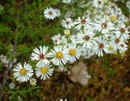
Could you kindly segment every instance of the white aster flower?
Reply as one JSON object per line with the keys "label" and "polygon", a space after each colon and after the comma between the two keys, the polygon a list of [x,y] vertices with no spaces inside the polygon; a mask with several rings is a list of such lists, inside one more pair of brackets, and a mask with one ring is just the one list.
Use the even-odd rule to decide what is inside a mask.
{"label": "white aster flower", "polygon": [[75,28],[78,30],[80,30],[83,25],[85,29],[90,28],[91,28],[91,23],[92,25],[91,19],[82,17],[82,20],[79,16],[78,19],[73,23],[77,25]]}
{"label": "white aster flower", "polygon": [[85,59],[89,59],[95,54],[95,50],[94,52],[93,48],[89,49],[86,49],[86,54],[84,56]]}
{"label": "white aster flower", "polygon": [[78,42],[78,40],[76,40],[76,35],[70,35],[68,39],[68,43],[66,44],[77,44]]}
{"label": "white aster flower", "polygon": [[126,27],[125,29],[125,24],[119,24],[121,25],[117,26],[117,31],[113,31],[115,32],[117,37],[120,38],[121,38],[121,40],[127,41],[125,40],[129,39],[128,29]]}
{"label": "white aster flower", "polygon": [[32,53],[30,58],[32,59],[30,60],[37,60],[40,61],[36,64],[39,65],[43,63],[50,63],[46,58],[48,57],[46,53],[47,53],[48,49],[49,48],[44,46],[42,47],[43,46],[39,46],[40,50],[39,49],[35,47],[35,49],[33,49],[34,53]]}
{"label": "white aster flower", "polygon": [[56,17],[60,17],[61,15],[61,13],[59,9],[54,9],[56,14]]}
{"label": "white aster flower", "polygon": [[128,46],[124,43],[126,42],[121,41],[119,44],[118,50],[119,49],[120,50],[127,51],[128,50]]}
{"label": "white aster flower", "polygon": [[106,44],[106,48],[103,50],[108,54],[114,54],[115,51],[116,53],[116,49],[117,50],[114,46],[115,43],[112,41]]}
{"label": "white aster flower", "polygon": [[59,34],[57,35],[56,35],[50,38],[53,40],[54,45],[58,45],[61,44],[61,40],[62,36]]}
{"label": "white aster flower", "polygon": [[31,79],[30,80],[30,84],[33,86],[35,86],[37,81],[35,81],[37,80],[33,78]]}
{"label": "white aster flower", "polygon": [[69,59],[69,54],[68,56],[69,52],[65,47],[65,49],[61,49],[64,48],[62,46],[58,47],[59,46],[54,46],[54,50],[50,50],[52,51],[48,54],[50,58],[51,57],[52,57],[54,58],[50,60],[52,61],[54,65],[61,65],[66,64]]}
{"label": "white aster flower", "polygon": [[37,77],[40,77],[41,75],[41,79],[45,80],[50,77],[48,75],[52,76],[53,70],[53,68],[49,68],[52,66],[48,64],[41,64],[40,66],[36,66],[38,67],[34,69],[37,70],[35,72]]}
{"label": "white aster flower", "polygon": [[100,31],[104,34],[111,32],[110,31],[115,29],[113,22],[112,24],[110,20],[108,23],[105,19],[101,19],[103,20],[97,21],[98,22],[93,25],[95,25],[94,29],[95,27],[95,30]]}
{"label": "white aster flower", "polygon": [[19,63],[14,67],[17,67],[13,69],[14,73],[13,73],[15,78],[18,78],[15,80],[22,82],[26,82],[30,79],[33,74],[33,70],[31,65],[30,64],[25,62],[23,67],[21,63]]}
{"label": "white aster flower", "polygon": [[70,44],[68,45],[69,53],[69,59],[70,63],[72,63],[76,61],[76,59],[80,59],[79,58],[81,54],[80,55],[80,51],[77,47],[76,49],[76,44]]}
{"label": "white aster flower", "polygon": [[73,20],[70,18],[65,18],[65,21],[64,18],[61,22],[62,27],[66,28],[67,29],[71,29],[69,28],[73,27],[74,23],[73,25]]}
{"label": "white aster flower", "polygon": [[87,51],[86,47],[81,46],[77,46],[77,47],[80,52],[81,56],[85,56],[86,54],[86,49]]}
{"label": "white aster flower", "polygon": [[52,19],[52,20],[56,17],[56,13],[54,9],[50,7],[48,8],[46,8],[43,13],[44,13],[44,16],[48,19]]}
{"label": "white aster flower", "polygon": [[93,36],[96,34],[94,33],[90,30],[86,30],[88,31],[85,31],[85,33],[82,33],[80,30],[80,33],[78,33],[79,44],[80,43],[84,44],[83,45],[83,47],[90,48],[93,46],[93,42],[92,44],[93,40]]}
{"label": "white aster flower", "polygon": [[104,5],[104,1],[102,0],[93,0],[93,7],[94,5],[97,9],[98,8],[102,9]]}
{"label": "white aster flower", "polygon": [[103,58],[103,51],[106,47],[106,42],[107,44],[106,40],[102,39],[102,37],[100,36],[98,37],[97,37],[94,39],[98,42],[93,44],[95,44],[93,48],[93,49],[95,52],[95,54],[98,54],[98,57],[102,56]]}
{"label": "white aster flower", "polygon": [[85,14],[84,12],[84,17],[86,18],[90,17],[91,11],[90,10],[86,10]]}

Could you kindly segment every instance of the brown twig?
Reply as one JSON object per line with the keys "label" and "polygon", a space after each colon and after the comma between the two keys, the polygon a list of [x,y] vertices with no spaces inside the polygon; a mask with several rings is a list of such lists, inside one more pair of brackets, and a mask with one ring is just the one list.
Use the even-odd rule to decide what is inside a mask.
{"label": "brown twig", "polygon": [[[8,77],[8,74],[11,68],[10,69],[10,65],[13,61],[11,58],[8,64],[7,68],[4,74],[4,76],[1,87],[0,88],[0,101],[1,101],[3,94],[4,90],[3,92],[3,88],[5,87],[6,78]],[[16,42],[14,42],[14,45],[12,54],[16,53],[15,52],[16,46]],[[19,25],[18,24],[14,33],[17,34],[19,29]],[[16,20],[18,21],[19,20],[19,16],[17,14]]]}

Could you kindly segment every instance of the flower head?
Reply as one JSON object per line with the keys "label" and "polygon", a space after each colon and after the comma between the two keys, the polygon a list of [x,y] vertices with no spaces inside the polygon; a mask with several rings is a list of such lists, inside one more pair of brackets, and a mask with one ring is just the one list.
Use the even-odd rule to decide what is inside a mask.
{"label": "flower head", "polygon": [[69,59],[69,54],[68,56],[69,51],[65,48],[64,50],[62,46],[58,47],[59,46],[54,46],[54,50],[50,50],[53,51],[48,54],[50,58],[51,57],[52,57],[54,58],[50,60],[55,64],[53,65],[61,65],[66,64]]}
{"label": "flower head", "polygon": [[49,68],[52,66],[48,64],[41,64],[39,67],[38,65],[36,69],[35,67],[36,72],[36,76],[39,77],[41,76],[41,79],[45,80],[50,77],[47,75],[51,75],[52,77],[53,69],[54,68]]}
{"label": "flower head", "polygon": [[21,82],[26,82],[30,79],[33,74],[33,70],[31,65],[30,64],[25,62],[23,67],[21,63],[19,63],[14,67],[17,67],[13,69],[14,73],[13,73],[15,78],[18,78],[16,80],[20,81]]}
{"label": "flower head", "polygon": [[53,8],[49,7],[50,8],[46,8],[43,13],[44,13],[44,16],[48,19],[52,19],[52,20],[57,16],[55,10]]}
{"label": "flower head", "polygon": [[48,47],[42,46],[44,47],[40,46],[39,45],[40,51],[39,49],[35,47],[36,48],[32,50],[35,52],[31,54],[31,60],[36,60],[40,61],[36,64],[39,65],[43,63],[50,63],[46,58],[48,57],[46,53],[47,53],[48,49]]}

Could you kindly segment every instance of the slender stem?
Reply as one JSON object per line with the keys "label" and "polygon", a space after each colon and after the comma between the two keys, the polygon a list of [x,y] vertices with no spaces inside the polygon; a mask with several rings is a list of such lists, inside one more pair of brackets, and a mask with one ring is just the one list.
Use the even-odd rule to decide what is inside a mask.
{"label": "slender stem", "polygon": [[[11,68],[10,67],[10,66],[13,61],[11,58],[8,64],[7,68],[4,74],[4,76],[1,87],[0,88],[0,101],[1,101],[3,94],[4,91],[2,90],[5,86],[6,81],[8,77],[8,74]],[[12,55],[15,53],[15,48],[16,50],[15,46],[16,48],[16,42],[14,42],[14,45]],[[19,29],[19,25],[18,24],[14,33],[17,34]],[[17,14],[16,20],[18,21],[19,17]]]}

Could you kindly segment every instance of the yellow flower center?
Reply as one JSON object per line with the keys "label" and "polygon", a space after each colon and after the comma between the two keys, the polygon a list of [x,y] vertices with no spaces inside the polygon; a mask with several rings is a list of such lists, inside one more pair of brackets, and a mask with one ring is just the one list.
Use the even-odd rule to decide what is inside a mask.
{"label": "yellow flower center", "polygon": [[63,53],[61,52],[57,52],[56,57],[58,58],[62,58],[63,57]]}
{"label": "yellow flower center", "polygon": [[94,17],[94,15],[91,15],[91,17]]}
{"label": "yellow flower center", "polygon": [[117,18],[113,16],[109,18],[111,19],[112,20],[118,19]]}
{"label": "yellow flower center", "polygon": [[123,52],[121,53],[125,55],[125,51],[121,51]]}
{"label": "yellow flower center", "polygon": [[116,55],[117,53],[115,50],[114,54]]}
{"label": "yellow flower center", "polygon": [[23,75],[27,74],[26,73],[26,70],[24,68],[20,70],[20,74]]}
{"label": "yellow flower center", "polygon": [[34,83],[35,81],[36,80],[31,80],[31,83]]}
{"label": "yellow flower center", "polygon": [[70,55],[75,55],[76,51],[74,49],[70,49]]}
{"label": "yellow flower center", "polygon": [[112,45],[110,45],[109,48],[111,51],[113,49]]}
{"label": "yellow flower center", "polygon": [[44,67],[41,69],[42,73],[46,74],[48,70],[46,67]]}
{"label": "yellow flower center", "polygon": [[99,15],[102,13],[98,12],[98,16]]}
{"label": "yellow flower center", "polygon": [[108,3],[107,5],[109,6],[111,4]]}

